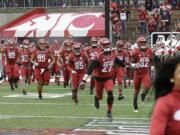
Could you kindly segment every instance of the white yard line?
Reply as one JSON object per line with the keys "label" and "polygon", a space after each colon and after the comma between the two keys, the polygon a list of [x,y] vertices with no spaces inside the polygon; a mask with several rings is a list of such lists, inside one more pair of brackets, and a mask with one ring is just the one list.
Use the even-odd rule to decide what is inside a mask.
{"label": "white yard line", "polygon": [[[74,105],[73,101],[72,103],[28,103],[30,102],[26,103],[15,102],[17,103],[13,102],[14,103],[8,102],[0,102],[0,105],[51,105],[66,106],[74,106]],[[118,103],[120,104],[112,104],[115,106],[134,106],[131,104],[124,104]],[[94,104],[88,104],[84,103],[86,104],[79,103],[78,106],[94,106]],[[141,105],[143,104],[139,104],[139,106],[147,107],[151,107],[154,105],[147,104]],[[99,105],[101,106],[106,106],[108,105],[103,103],[101,104]]]}
{"label": "white yard line", "polygon": [[[0,119],[3,118],[50,118],[65,119],[92,119],[103,120],[107,120],[107,118],[105,117],[85,117],[71,116],[51,116],[53,115],[49,116],[37,115],[0,115]],[[113,120],[149,120],[149,118],[128,118],[114,117]]]}

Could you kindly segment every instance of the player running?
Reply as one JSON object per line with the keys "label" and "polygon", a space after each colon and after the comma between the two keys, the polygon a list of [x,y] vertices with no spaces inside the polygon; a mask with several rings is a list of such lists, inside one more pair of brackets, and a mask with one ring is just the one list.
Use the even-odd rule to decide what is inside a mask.
{"label": "player running", "polygon": [[135,48],[132,52],[132,60],[131,58],[132,63],[132,67],[134,67],[134,98],[133,100],[134,112],[138,112],[138,106],[137,102],[139,93],[141,87],[141,83],[143,84],[144,88],[144,89],[141,95],[141,99],[143,104],[144,104],[145,98],[147,93],[151,87],[151,81],[150,70],[152,62],[153,57],[153,53],[151,49],[147,47],[147,42],[145,37],[141,36],[137,39],[138,48]]}
{"label": "player running", "polygon": [[103,96],[103,94],[104,88],[107,92],[107,103],[108,105],[107,116],[109,120],[112,120],[112,109],[114,98],[113,93],[113,89],[114,85],[113,80],[114,73],[112,69],[113,69],[114,65],[117,64],[121,66],[125,66],[124,65],[120,59],[118,59],[116,54],[111,51],[111,44],[108,38],[102,38],[100,41],[101,47],[102,45],[103,50],[102,52],[95,56],[86,73],[84,76],[82,81],[79,86],[82,90],[85,86],[85,84],[88,78],[95,69],[95,75],[94,73],[95,79],[95,85],[96,91],[95,102],[95,106],[98,110],[100,106],[99,100],[102,100]]}
{"label": "player running", "polygon": [[14,91],[14,87],[16,88],[18,87],[19,73],[19,67],[16,63],[18,58],[19,53],[18,52],[18,48],[16,47],[17,43],[15,39],[12,39],[8,41],[7,46],[2,47],[2,45],[0,48],[2,53],[5,53],[6,59],[6,63],[5,67],[6,69],[6,73],[8,77],[8,81],[10,85],[12,91]]}
{"label": "player running", "polygon": [[27,83],[30,82],[31,77],[32,73],[32,63],[30,61],[31,56],[31,52],[29,50],[29,45],[30,43],[28,39],[27,39],[23,40],[23,42],[22,47],[19,52],[19,57],[17,61],[18,65],[20,65],[20,72],[21,78],[22,78],[20,82],[21,86],[22,92],[24,95],[27,95],[26,86]]}
{"label": "player running", "polygon": [[72,95],[72,101],[73,99],[76,104],[78,103],[78,97],[77,95],[79,83],[81,82],[86,72],[87,67],[88,63],[88,58],[85,52],[82,51],[82,47],[81,43],[78,42],[74,44],[73,49],[73,53],[70,55],[68,64],[68,68],[71,73],[71,77],[72,81],[71,79]]}
{"label": "player running", "polygon": [[131,72],[131,67],[130,69],[131,63],[131,46],[130,42],[126,42],[124,45],[123,49],[124,49],[125,56],[125,60],[126,66],[124,72],[125,70],[124,77],[124,86],[126,89],[128,85],[129,87],[131,84],[131,77],[132,79],[131,75],[132,77]]}
{"label": "player running", "polygon": [[57,63],[59,56],[60,58],[60,53],[61,49],[60,44],[58,40],[54,40],[54,42],[52,48],[51,48],[55,58],[55,62],[53,66],[52,72],[53,72],[54,75],[55,73],[55,82],[58,84],[56,85],[60,85],[60,67]]}
{"label": "player running", "polygon": [[63,67],[63,71],[64,83],[64,89],[67,85],[68,86],[71,73],[69,71],[67,67],[68,61],[69,61],[69,57],[72,52],[72,49],[73,41],[68,39],[66,40],[65,40],[63,44],[64,46],[62,50],[61,51],[60,56],[62,59],[63,66],[61,67]]}
{"label": "player running", "polygon": [[[46,40],[44,39],[40,39],[38,42],[38,46],[36,50],[34,52],[31,57],[31,62],[34,64],[35,68],[35,75],[37,82],[38,80],[37,89],[39,97],[40,100],[41,98],[41,101],[43,97],[42,96],[42,90],[44,85],[48,85],[50,80],[50,70],[55,62],[55,59],[53,55],[49,49],[47,48],[46,47]],[[49,59],[51,60],[49,63]]]}
{"label": "player running", "polygon": [[[123,92],[122,94],[123,89],[122,82],[123,84],[124,72],[124,67],[118,66],[117,66],[115,70],[116,70],[116,76],[118,84],[119,95],[118,100],[120,100],[124,99]],[[117,58],[122,61],[125,62],[125,53],[123,49],[124,45],[124,42],[122,40],[118,40],[116,43],[117,51]]]}
{"label": "player running", "polygon": [[[88,56],[88,60],[89,62],[87,63],[91,64],[91,63],[94,58],[101,50],[101,49],[98,45],[98,39],[96,37],[92,37],[90,43],[90,48],[89,46],[86,50],[86,52]],[[90,93],[90,95],[93,95],[93,91],[95,84],[94,73],[91,75],[90,91],[89,89]]]}

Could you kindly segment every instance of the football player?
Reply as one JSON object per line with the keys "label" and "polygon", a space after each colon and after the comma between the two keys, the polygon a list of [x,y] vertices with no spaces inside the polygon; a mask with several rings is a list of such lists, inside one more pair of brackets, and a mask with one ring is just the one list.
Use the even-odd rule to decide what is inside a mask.
{"label": "football player", "polygon": [[17,45],[16,47],[17,41],[14,39],[10,39],[7,44],[7,46],[2,47],[1,45],[1,52],[5,53],[6,59],[6,63],[5,67],[6,69],[6,73],[8,77],[8,81],[10,85],[12,91],[14,90],[14,86],[16,88],[18,87],[19,73],[19,67],[16,63],[18,58],[18,54],[19,56]]}
{"label": "football player", "polygon": [[[48,85],[50,80],[50,70],[55,62],[55,59],[53,55],[50,51],[50,50],[46,48],[46,40],[44,39],[40,39],[38,42],[38,46],[36,50],[34,52],[31,57],[31,62],[34,64],[35,68],[35,75],[37,82],[38,80],[37,88],[39,100],[40,99],[42,100],[43,96],[42,98],[42,90],[44,85]],[[51,59],[50,63],[49,60],[49,59]]]}
{"label": "football player", "polygon": [[[90,48],[89,46],[86,50],[86,52],[88,56],[89,64],[91,63],[94,58],[98,53],[99,51],[100,53],[101,49],[98,45],[98,39],[96,37],[92,37],[90,41]],[[95,81],[93,75],[91,76],[90,91],[90,95],[93,95],[93,90],[95,85]]]}
{"label": "football player", "polygon": [[20,65],[20,74],[22,79],[21,82],[22,93],[25,95],[27,94],[26,87],[26,83],[31,81],[30,80],[30,79],[32,72],[31,73],[32,69],[30,68],[32,68],[30,60],[31,56],[31,52],[29,51],[29,47],[30,41],[28,39],[24,39],[23,42],[22,47],[19,52],[19,57],[17,61],[17,64]]}
{"label": "football player", "polygon": [[114,73],[113,68],[115,64],[117,64],[123,66],[124,66],[124,63],[119,59],[118,59],[116,54],[111,51],[111,42],[106,38],[102,38],[100,41],[101,47],[102,45],[103,50],[102,52],[95,56],[90,65],[79,86],[82,90],[85,86],[85,84],[88,78],[95,69],[95,75],[94,73],[95,79],[95,85],[96,91],[95,102],[95,106],[98,110],[100,106],[99,100],[102,100],[103,96],[103,93],[104,89],[106,90],[107,94],[107,103],[108,105],[107,116],[109,120],[112,120],[112,109],[114,98],[113,93],[113,89],[114,85],[113,80]]}
{"label": "football player", "polygon": [[[126,88],[128,86],[130,86],[131,82],[131,77],[132,79],[130,64],[131,66],[131,43],[130,42],[126,42],[124,45],[125,59],[126,66],[125,69],[124,86]],[[127,84],[127,80],[128,78],[128,82]]]}
{"label": "football player", "polygon": [[52,48],[53,53],[55,58],[55,64],[53,66],[53,71],[52,71],[55,75],[55,82],[58,84],[56,85],[60,85],[60,67],[57,63],[59,56],[60,58],[60,53],[61,49],[60,44],[58,40],[54,40],[54,42]]}
{"label": "football player", "polygon": [[67,40],[64,41],[63,46],[64,44],[62,51],[61,49],[60,58],[62,58],[63,67],[62,65],[63,69],[64,84],[64,87],[68,86],[69,81],[70,77],[70,73],[71,74],[68,69],[67,66],[67,65],[69,61],[69,57],[72,52],[72,47],[73,43],[72,40],[67,39]]}
{"label": "football player", "polygon": [[78,42],[74,44],[73,49],[73,53],[70,55],[68,64],[68,68],[71,73],[71,79],[72,83],[71,81],[72,93],[72,99],[76,104],[78,103],[78,99],[77,94],[79,84],[82,80],[86,71],[88,63],[88,58],[85,52],[82,51],[82,47],[81,43]]}
{"label": "football player", "polygon": [[[117,66],[116,69],[116,76],[118,84],[119,95],[118,100],[120,100],[124,99],[124,97],[122,91],[123,88],[122,87],[123,80],[124,74],[124,68],[120,66]],[[117,51],[117,58],[124,62],[125,62],[125,53],[123,48],[124,46],[124,42],[122,40],[118,40],[116,43]]]}
{"label": "football player", "polygon": [[147,42],[145,37],[143,36],[141,36],[137,38],[137,40],[138,48],[134,49],[132,52],[132,56],[131,61],[132,63],[132,67],[134,67],[134,91],[133,108],[134,112],[138,112],[138,106],[137,102],[139,93],[141,86],[142,83],[144,87],[144,89],[141,95],[141,100],[144,105],[145,97],[147,93],[151,87],[151,81],[150,70],[149,70],[151,67],[153,57],[153,53],[151,49],[147,47]]}

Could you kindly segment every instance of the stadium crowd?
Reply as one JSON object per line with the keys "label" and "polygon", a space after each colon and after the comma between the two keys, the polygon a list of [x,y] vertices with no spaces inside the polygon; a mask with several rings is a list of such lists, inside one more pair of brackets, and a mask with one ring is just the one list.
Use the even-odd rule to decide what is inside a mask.
{"label": "stadium crowd", "polygon": [[[103,5],[105,1],[106,0],[1,0],[0,3],[1,7],[5,8],[10,7],[53,7],[70,6],[96,6]],[[110,0],[111,2],[115,2],[120,5],[123,6],[128,6],[132,5],[137,6],[143,3],[145,3],[145,6],[149,9],[153,8],[154,7],[159,7],[160,3],[160,1],[158,0]],[[180,4],[178,0],[168,0],[169,3],[174,7],[179,7],[179,3]]]}
{"label": "stadium crowd", "polygon": [[[145,5],[141,5],[140,8],[137,9],[139,18],[138,19],[138,29],[137,33],[141,34],[146,35],[146,36],[151,35],[152,32],[167,32],[174,31],[171,26],[171,20],[173,13],[172,9],[173,7],[171,3],[167,0],[165,0],[163,3],[159,4],[160,3],[149,4],[145,3]],[[126,38],[128,33],[127,29],[128,27],[129,13],[130,15],[132,10],[127,6],[122,6],[114,2],[112,2],[111,5],[111,18],[113,34],[115,38]],[[178,23],[177,21],[177,23],[176,26]]]}

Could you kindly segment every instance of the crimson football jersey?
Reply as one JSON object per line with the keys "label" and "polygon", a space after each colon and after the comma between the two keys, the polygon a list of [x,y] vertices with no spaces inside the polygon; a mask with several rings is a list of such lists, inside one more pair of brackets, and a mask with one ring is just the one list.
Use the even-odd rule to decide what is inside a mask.
{"label": "crimson football jersey", "polygon": [[78,56],[77,56],[73,53],[70,55],[69,60],[69,66],[70,66],[73,71],[74,69],[77,73],[81,73],[84,72],[82,73],[86,72],[88,60],[87,59],[87,55],[86,57],[85,53],[81,52],[82,53]]}
{"label": "crimson football jersey", "polygon": [[151,49],[149,48],[145,50],[147,51],[142,51],[138,48],[134,49],[132,56],[133,55],[132,57],[135,59],[135,63],[138,63],[139,64],[139,68],[137,70],[147,71],[149,68],[151,64],[151,60],[153,56],[153,53]]}
{"label": "crimson football jersey", "polygon": [[120,51],[121,50],[117,51],[117,58],[124,62],[125,60],[125,54],[126,56],[125,51],[122,50]]}
{"label": "crimson football jersey", "polygon": [[72,55],[72,51],[67,52],[69,51],[67,51],[63,48],[60,53],[64,66],[65,65],[69,63],[69,57],[71,53]]}
{"label": "crimson football jersey", "polygon": [[58,57],[60,57],[61,49],[60,47],[52,47],[51,50],[55,58],[55,64],[57,61]]}
{"label": "crimson football jersey", "polygon": [[38,66],[37,67],[42,69],[46,69],[48,67],[49,63],[48,64],[49,57],[51,53],[52,52],[48,49],[42,50],[36,49],[34,52],[35,60],[38,64]]}
{"label": "crimson football jersey", "polygon": [[23,50],[20,50],[19,55],[21,65],[25,66],[29,66],[30,63],[31,53],[29,50],[30,49],[25,50],[21,49]]}
{"label": "crimson football jersey", "polygon": [[86,49],[86,52],[88,56],[89,62],[93,60],[95,56],[99,55],[98,54],[102,49],[99,47],[96,48],[90,47]]}
{"label": "crimson football jersey", "polygon": [[103,54],[105,53],[100,53],[99,55],[95,57],[94,61],[98,61],[98,65],[95,69],[95,75],[93,76],[100,78],[112,78],[114,74],[114,70],[115,60],[117,58],[117,54],[112,52],[108,55]]}
{"label": "crimson football jersey", "polygon": [[19,53],[18,55],[18,48],[12,48],[9,47],[5,48],[5,50],[6,60],[7,64],[14,65],[16,64],[18,57]]}

